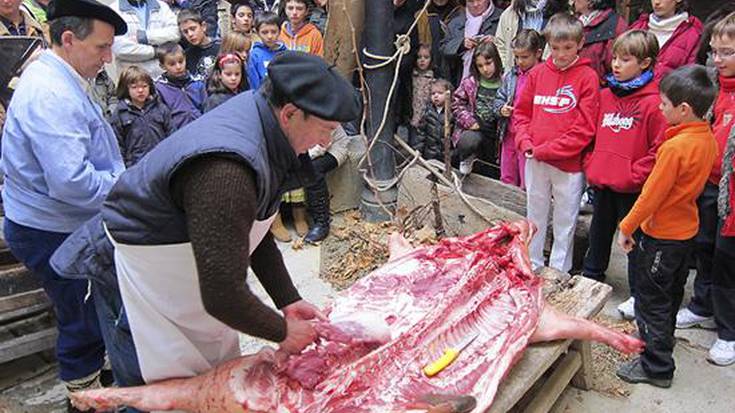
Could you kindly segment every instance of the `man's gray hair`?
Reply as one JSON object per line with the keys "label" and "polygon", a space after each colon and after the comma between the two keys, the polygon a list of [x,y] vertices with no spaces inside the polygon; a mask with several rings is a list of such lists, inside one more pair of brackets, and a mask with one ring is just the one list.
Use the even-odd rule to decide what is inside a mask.
{"label": "man's gray hair", "polygon": [[51,21],[49,27],[51,44],[60,46],[62,34],[66,31],[71,31],[78,39],[83,40],[87,38],[92,33],[94,20],[93,18],[70,16],[64,16]]}

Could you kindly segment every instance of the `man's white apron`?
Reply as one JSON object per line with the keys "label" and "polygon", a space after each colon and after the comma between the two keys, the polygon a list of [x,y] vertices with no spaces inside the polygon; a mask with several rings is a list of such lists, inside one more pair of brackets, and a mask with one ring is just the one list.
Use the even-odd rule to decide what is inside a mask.
{"label": "man's white apron", "polygon": [[[114,257],[120,291],[133,338],[142,376],[147,383],[169,378],[190,377],[204,372],[223,362],[240,355],[238,333],[208,314],[204,308],[200,292],[197,269],[191,243],[149,246],[128,245],[116,242],[108,232],[108,237],[114,246]],[[275,215],[267,220],[254,222],[249,235],[250,253],[258,246],[270,228]]]}

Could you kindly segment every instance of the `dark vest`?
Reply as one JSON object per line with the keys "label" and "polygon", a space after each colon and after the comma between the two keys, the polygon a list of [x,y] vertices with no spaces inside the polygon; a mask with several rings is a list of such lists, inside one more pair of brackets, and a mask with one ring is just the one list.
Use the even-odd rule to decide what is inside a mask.
{"label": "dark vest", "polygon": [[302,179],[310,175],[299,171],[302,165],[279,126],[271,108],[260,94],[251,91],[238,95],[165,139],[134,166],[122,174],[103,205],[102,213],[105,224],[115,240],[122,243],[138,245],[157,245],[189,242],[185,212],[175,205],[171,192],[172,179],[179,168],[191,159],[208,154],[216,154],[244,161],[255,172],[257,191],[257,220],[265,220],[278,210],[282,193],[286,190],[303,184]]}

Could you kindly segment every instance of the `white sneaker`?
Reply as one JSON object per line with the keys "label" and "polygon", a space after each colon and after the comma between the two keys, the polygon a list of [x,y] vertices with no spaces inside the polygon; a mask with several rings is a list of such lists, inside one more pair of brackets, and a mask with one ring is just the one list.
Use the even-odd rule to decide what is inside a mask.
{"label": "white sneaker", "polygon": [[717,339],[709,351],[707,360],[716,365],[721,366],[727,366],[735,363],[735,341],[728,341]]}
{"label": "white sneaker", "polygon": [[623,319],[630,320],[635,320],[635,309],[634,311],[635,300],[632,296],[625,301],[618,305],[617,309],[621,315]]}
{"label": "white sneaker", "polygon": [[713,317],[704,317],[694,313],[686,307],[684,307],[678,311],[676,318],[676,328],[683,329],[697,327],[705,329],[716,329],[716,325]]}
{"label": "white sneaker", "polygon": [[476,157],[474,156],[470,156],[464,160],[460,161],[459,168],[460,173],[463,175],[467,175],[471,173],[472,171],[472,167]]}

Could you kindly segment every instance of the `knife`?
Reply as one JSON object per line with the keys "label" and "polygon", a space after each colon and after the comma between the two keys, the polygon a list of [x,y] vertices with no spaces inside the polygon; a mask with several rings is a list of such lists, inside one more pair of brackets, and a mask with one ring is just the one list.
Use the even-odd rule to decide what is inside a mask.
{"label": "knife", "polygon": [[460,353],[468,347],[479,336],[475,333],[472,337],[465,341],[465,343],[458,348],[452,347],[447,348],[441,356],[437,359],[424,367],[423,370],[424,374],[428,377],[432,377],[439,373],[456,360]]}

